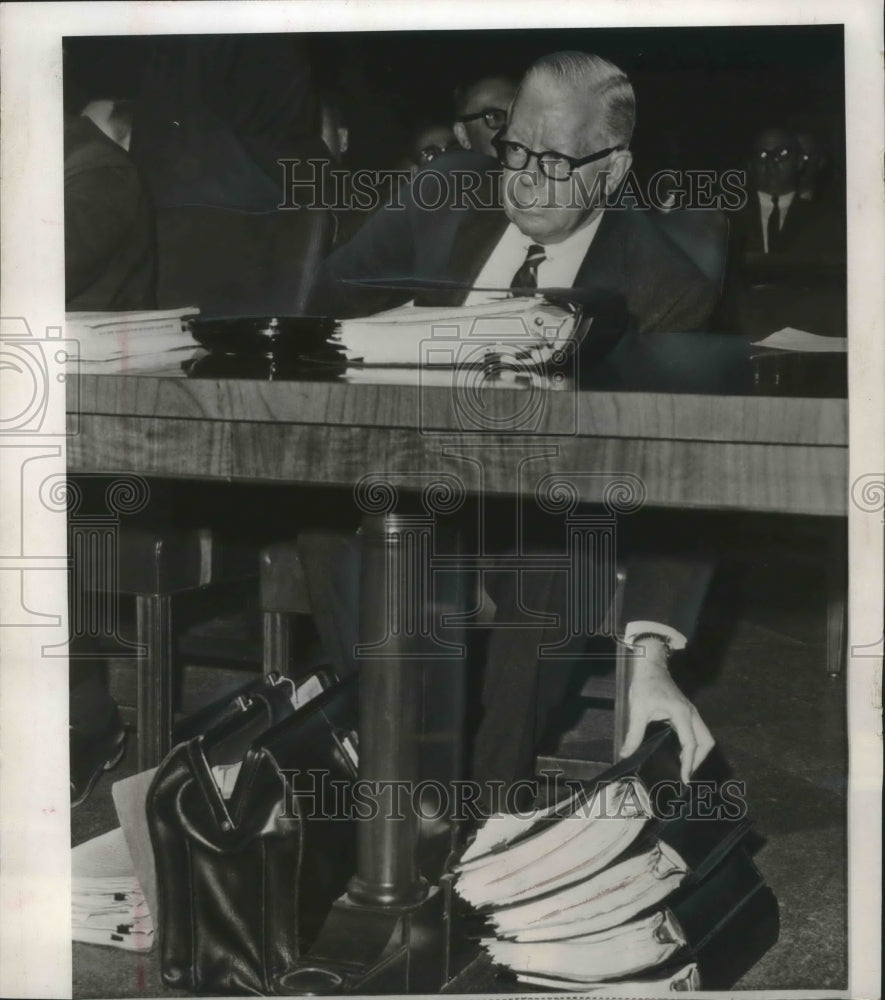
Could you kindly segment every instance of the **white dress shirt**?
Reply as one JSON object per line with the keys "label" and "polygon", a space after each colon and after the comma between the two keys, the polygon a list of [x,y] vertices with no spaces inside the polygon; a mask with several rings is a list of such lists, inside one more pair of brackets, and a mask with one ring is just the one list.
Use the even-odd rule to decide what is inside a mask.
{"label": "white dress shirt", "polygon": [[[538,287],[571,287],[598,229],[602,216],[601,211],[593,221],[561,242],[544,246],[546,259],[538,265]],[[510,223],[494,248],[474,283],[477,288],[509,288],[516,273],[525,261],[530,246],[538,241],[522,233],[514,223]],[[471,305],[496,297],[480,291],[472,291],[467,298],[464,305]]]}
{"label": "white dress shirt", "polygon": [[[763,244],[764,252],[768,253],[768,222],[773,210],[773,204],[772,195],[765,192],[757,192],[760,206]],[[778,196],[779,221],[778,230],[782,230],[787,212],[795,196],[795,190]]]}

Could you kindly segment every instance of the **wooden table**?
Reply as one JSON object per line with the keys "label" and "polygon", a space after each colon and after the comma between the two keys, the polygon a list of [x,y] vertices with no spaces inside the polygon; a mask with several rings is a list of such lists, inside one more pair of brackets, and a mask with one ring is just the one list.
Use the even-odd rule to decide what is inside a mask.
{"label": "wooden table", "polygon": [[[843,516],[847,511],[847,402],[839,399],[698,395],[598,390],[579,392],[500,387],[485,392],[481,412],[476,401],[460,404],[464,392],[432,386],[310,381],[291,382],[192,380],[173,370],[166,373],[80,374],[78,399],[73,399],[67,465],[72,472],[122,472],[209,480],[324,485],[351,488],[363,475],[455,472],[470,489],[505,495],[520,486],[514,479],[514,450],[539,454],[532,467],[536,475],[604,470],[630,473],[642,479],[650,506],[721,509]],[[607,481],[576,475],[573,480],[581,501],[601,501]],[[483,449],[482,482],[475,466],[451,457],[461,448]]]}
{"label": "wooden table", "polygon": [[[362,635],[376,634],[387,612],[383,596],[392,585],[389,551],[404,538],[395,497],[435,487],[443,505],[447,491],[516,496],[566,483],[574,501],[604,501],[616,480],[650,506],[844,516],[847,510],[847,403],[838,399],[623,392],[604,389],[569,391],[570,383],[525,379],[479,391],[472,385],[415,384],[418,376],[400,373],[402,384],[375,384],[338,378],[328,381],[255,381],[217,378],[190,379],[174,371],[81,374],[78,398],[69,398],[68,470],[209,480],[333,486],[351,490],[363,479],[364,536]],[[325,984],[308,974],[301,988],[322,991],[435,990],[441,984],[414,971],[431,966],[414,960],[410,972],[390,976],[389,949],[425,918],[439,927],[439,899],[426,895],[414,865],[415,823],[388,822],[380,818],[360,825],[358,870],[348,895],[334,910],[311,959],[313,965],[338,971]],[[385,725],[361,728],[361,777],[415,779],[415,672],[408,663],[423,654],[402,637],[387,648],[387,657],[361,660],[361,720],[384,719]],[[433,940],[423,930],[414,940]]]}

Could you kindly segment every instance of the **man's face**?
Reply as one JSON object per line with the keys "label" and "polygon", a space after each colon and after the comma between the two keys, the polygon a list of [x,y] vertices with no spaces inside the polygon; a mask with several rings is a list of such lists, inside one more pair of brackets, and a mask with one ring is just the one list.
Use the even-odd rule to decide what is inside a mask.
{"label": "man's face", "polygon": [[[593,220],[601,209],[598,198],[591,197],[603,171],[611,174],[608,190],[619,182],[630,161],[630,153],[621,152],[577,168],[567,180],[554,180],[545,176],[534,158],[530,159],[525,169],[516,171],[505,168],[502,174],[502,199],[507,216],[523,233],[540,244],[557,244]],[[609,146],[594,121],[598,116],[565,93],[541,81],[534,81],[522,88],[512,108],[509,122],[501,136],[537,152],[552,151],[576,158],[584,157]]]}
{"label": "man's face", "polygon": [[754,184],[758,190],[768,194],[780,196],[796,190],[804,161],[802,150],[796,138],[791,133],[781,129],[769,129],[759,134],[754,141],[751,156],[750,168]]}
{"label": "man's face", "polygon": [[[498,109],[506,114],[514,95],[515,89],[512,83],[503,79],[490,78],[479,82],[472,87],[462,114],[474,114],[489,110]],[[471,121],[461,123],[467,138],[470,148],[487,156],[494,156],[495,152],[491,144],[492,137],[496,134],[497,129],[489,126],[482,117]]]}

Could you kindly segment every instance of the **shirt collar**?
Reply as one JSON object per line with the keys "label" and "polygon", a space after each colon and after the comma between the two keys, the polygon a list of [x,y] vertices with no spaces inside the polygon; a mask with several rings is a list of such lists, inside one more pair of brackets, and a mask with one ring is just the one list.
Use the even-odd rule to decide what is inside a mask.
{"label": "shirt collar", "polygon": [[[553,261],[570,257],[574,254],[580,253],[583,255],[589,247],[601,223],[603,212],[600,212],[591,223],[572,234],[563,241],[553,244],[544,245],[547,261]],[[520,232],[520,238],[526,249],[536,241]]]}
{"label": "shirt collar", "polygon": [[[796,192],[795,190],[777,196],[778,198],[778,207],[784,209],[788,208],[795,196]],[[763,191],[757,191],[762,206],[769,207],[773,206],[773,196]]]}

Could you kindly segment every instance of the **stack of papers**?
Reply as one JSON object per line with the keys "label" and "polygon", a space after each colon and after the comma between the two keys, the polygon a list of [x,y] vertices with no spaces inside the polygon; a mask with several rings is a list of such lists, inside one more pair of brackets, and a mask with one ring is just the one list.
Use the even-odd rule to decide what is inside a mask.
{"label": "stack of papers", "polygon": [[483,942],[492,960],[522,975],[556,976],[573,984],[593,983],[635,974],[666,962],[685,944],[685,938],[672,916],[664,912],[657,912],[648,917],[606,931],[532,945],[494,940]]}
{"label": "stack of papers", "polygon": [[[670,975],[660,978],[637,980],[618,980],[616,988],[618,998],[637,998],[637,1000],[670,996],[676,992],[683,992],[702,989],[697,964],[691,962]],[[516,978],[521,982],[532,985],[572,992],[578,991],[590,996],[602,993],[611,997],[612,985],[595,984],[529,973],[519,973]]]}
{"label": "stack of papers", "polygon": [[66,338],[77,341],[76,357],[81,369],[97,369],[127,366],[143,368],[157,363],[165,363],[178,352],[192,350],[197,346],[185,322],[188,317],[198,315],[199,309],[192,307],[172,310],[132,312],[79,312],[66,314]]}
{"label": "stack of papers", "polygon": [[639,780],[631,777],[601,787],[590,800],[579,797],[573,800],[571,812],[556,822],[513,842],[513,831],[519,830],[516,825],[508,832],[509,840],[504,848],[461,861],[457,868],[456,893],[476,908],[506,906],[548,893],[559,887],[593,876],[617,858],[639,836],[652,813],[647,791]]}
{"label": "stack of papers", "polygon": [[478,911],[485,933],[480,942],[492,961],[527,985],[586,993],[617,980],[617,995],[651,997],[699,987],[697,964],[685,964],[686,935],[665,901],[690,876],[690,867],[673,847],[658,837],[638,839],[654,816],[648,791],[638,776],[628,776],[598,788],[591,797],[581,790],[549,808],[518,815],[495,814],[489,817],[454,868],[454,892]]}
{"label": "stack of papers", "polygon": [[577,316],[571,311],[535,298],[510,298],[467,306],[442,308],[403,306],[367,318],[341,321],[329,342],[342,349],[347,361],[367,365],[429,366],[456,367],[485,364],[491,357],[509,358],[516,362],[542,365],[550,361],[558,350],[562,350],[573,335]]}
{"label": "stack of papers", "polygon": [[154,923],[133,866],[122,830],[117,828],[75,847],[72,852],[72,937],[74,941],[102,945],[140,952],[150,950],[154,937]]}
{"label": "stack of papers", "polygon": [[847,351],[847,338],[824,336],[790,327],[786,327],[771,334],[763,340],[754,342],[754,346],[804,353],[843,353]]}

